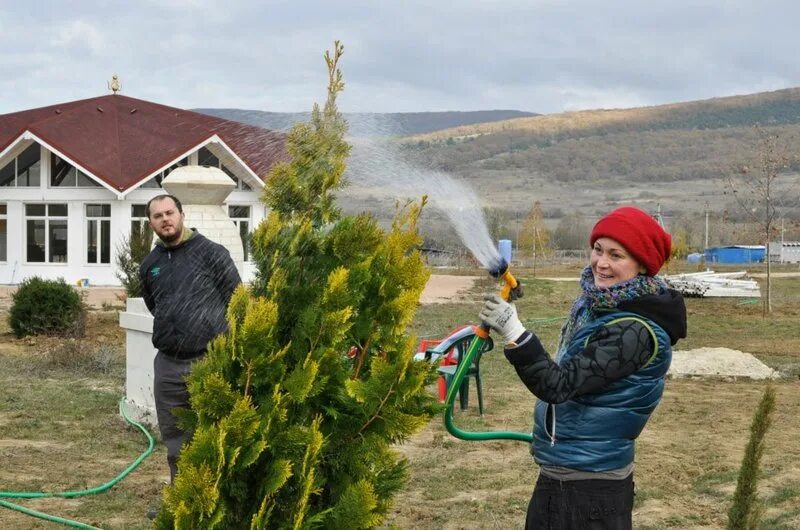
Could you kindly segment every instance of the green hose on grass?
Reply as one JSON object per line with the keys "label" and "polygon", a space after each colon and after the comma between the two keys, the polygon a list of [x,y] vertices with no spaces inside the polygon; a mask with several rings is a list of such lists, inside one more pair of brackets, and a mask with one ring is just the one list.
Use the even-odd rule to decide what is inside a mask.
{"label": "green hose on grass", "polygon": [[[532,434],[507,431],[470,432],[462,430],[455,425],[453,415],[455,396],[478,351],[482,350],[489,332],[481,327],[468,348],[463,360],[459,360],[458,367],[450,384],[445,401],[445,408],[444,421],[447,431],[455,437],[463,440],[472,441],[501,440],[515,440],[528,443],[532,443]],[[486,333],[486,337],[481,337],[480,332]]]}
{"label": "green hose on grass", "polygon": [[153,452],[155,445],[153,437],[144,426],[130,418],[124,409],[124,398],[119,401],[119,409],[121,414],[128,423],[136,427],[144,433],[148,441],[148,448],[120,474],[110,481],[96,487],[82,490],[50,493],[46,492],[26,492],[0,491],[0,506],[20,512],[27,515],[74,528],[97,530],[101,530],[96,527],[75,521],[55,516],[27,508],[11,502],[3,500],[3,498],[20,499],[61,498],[73,498],[92,495],[107,491],[118,483],[139,466],[142,461]]}

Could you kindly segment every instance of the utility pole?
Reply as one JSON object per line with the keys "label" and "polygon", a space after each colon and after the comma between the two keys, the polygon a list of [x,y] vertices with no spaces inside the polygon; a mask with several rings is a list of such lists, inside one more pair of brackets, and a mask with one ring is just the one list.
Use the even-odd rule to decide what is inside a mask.
{"label": "utility pole", "polygon": [[784,235],[785,229],[784,224],[784,220],[782,217],[781,222],[781,236],[780,251],[779,249],[780,255],[780,263],[783,264],[783,259],[784,239]]}
{"label": "utility pole", "polygon": [[657,210],[656,219],[659,225],[663,228],[664,228],[664,224],[663,219],[661,212],[661,205],[660,202],[657,206]]}
{"label": "utility pole", "polygon": [[704,248],[704,253],[708,246],[709,223],[709,215],[708,202],[706,202],[705,207],[705,225]]}

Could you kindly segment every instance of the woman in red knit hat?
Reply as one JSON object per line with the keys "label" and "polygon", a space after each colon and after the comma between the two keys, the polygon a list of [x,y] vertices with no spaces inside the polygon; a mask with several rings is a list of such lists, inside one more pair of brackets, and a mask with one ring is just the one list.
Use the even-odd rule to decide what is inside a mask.
{"label": "woman in red knit hat", "polygon": [[480,319],[505,337],[505,355],[529,390],[538,397],[535,408],[532,452],[541,469],[526,516],[526,529],[632,529],[634,443],[661,398],[674,343],[686,336],[686,310],[681,294],[669,289],[657,273],[670,255],[671,237],[648,213],[634,207],[621,207],[599,219],[590,234],[591,258],[581,277],[581,290],[562,329],[556,359],[551,359],[535,333],[524,329],[513,306],[495,295],[487,296]]}

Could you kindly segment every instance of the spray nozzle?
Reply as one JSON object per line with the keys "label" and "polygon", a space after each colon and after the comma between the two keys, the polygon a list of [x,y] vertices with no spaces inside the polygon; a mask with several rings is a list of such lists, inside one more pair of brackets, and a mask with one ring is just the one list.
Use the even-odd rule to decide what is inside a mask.
{"label": "spray nozzle", "polygon": [[523,291],[522,287],[510,271],[508,262],[504,258],[500,257],[498,262],[493,266],[489,270],[490,275],[495,278],[505,280],[500,294],[503,299],[510,302],[523,296]]}
{"label": "spray nozzle", "polygon": [[494,278],[499,279],[507,272],[509,265],[505,258],[500,257],[498,261],[493,264],[489,270],[489,274]]}

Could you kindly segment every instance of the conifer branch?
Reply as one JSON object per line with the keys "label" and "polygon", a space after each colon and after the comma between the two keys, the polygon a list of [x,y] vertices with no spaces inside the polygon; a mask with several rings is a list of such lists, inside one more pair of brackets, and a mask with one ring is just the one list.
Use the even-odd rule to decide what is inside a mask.
{"label": "conifer branch", "polygon": [[350,378],[354,380],[358,378],[366,356],[367,352],[371,345],[373,335],[374,334],[370,333],[363,347],[360,348],[358,355],[356,366],[353,374]]}
{"label": "conifer branch", "polygon": [[382,410],[390,396],[394,394],[394,390],[395,382],[393,382],[389,389],[387,393],[381,401],[372,417],[359,429],[358,433],[359,435],[375,421],[379,417]]}
{"label": "conifer branch", "polygon": [[244,391],[244,395],[247,396],[249,395],[249,391],[252,375],[252,362],[248,362],[247,364],[246,362],[246,368],[247,374],[245,387]]}

